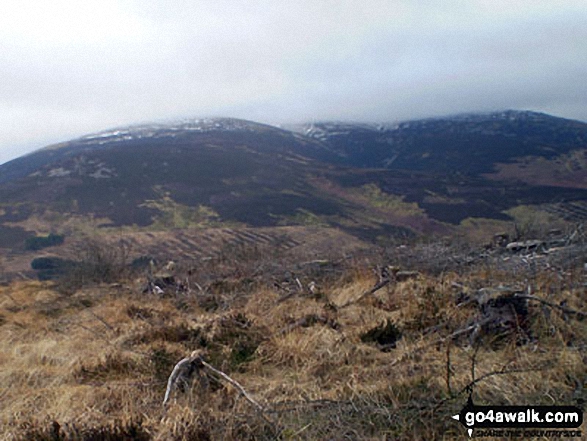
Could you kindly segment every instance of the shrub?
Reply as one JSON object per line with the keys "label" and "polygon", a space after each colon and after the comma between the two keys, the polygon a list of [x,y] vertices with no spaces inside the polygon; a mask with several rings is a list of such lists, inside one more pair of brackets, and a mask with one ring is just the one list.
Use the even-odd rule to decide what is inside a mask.
{"label": "shrub", "polygon": [[123,243],[119,243],[117,247],[92,240],[87,240],[76,251],[77,257],[76,262],[75,273],[71,275],[76,278],[81,282],[106,283],[116,282],[126,274],[127,269],[126,262],[128,255],[128,250]]}
{"label": "shrub", "polygon": [[37,277],[42,281],[58,279],[70,271],[75,267],[75,262],[57,257],[40,257],[32,260],[31,263],[31,268],[37,271]]}
{"label": "shrub", "polygon": [[30,237],[25,240],[25,250],[37,251],[48,247],[60,245],[64,243],[64,236],[51,233],[47,236],[42,236]]}
{"label": "shrub", "polygon": [[110,245],[92,240],[87,240],[75,250],[75,260],[64,259],[57,257],[41,257],[31,260],[31,268],[38,271],[37,275],[40,280],[59,280],[58,290],[66,292],[72,292],[89,283],[109,283],[118,282],[128,275],[130,267],[126,264],[129,250],[122,242],[117,245]]}
{"label": "shrub", "polygon": [[56,257],[40,257],[32,260],[31,263],[31,268],[35,270],[45,270],[62,268],[66,264],[66,260]]}
{"label": "shrub", "polygon": [[112,283],[123,280],[129,273],[129,267],[127,261],[129,250],[127,246],[121,242],[114,245],[103,243],[90,239],[85,241],[74,250],[75,259],[70,267],[69,265],[59,278],[59,284],[58,289],[64,292],[69,293],[73,292],[87,284]]}
{"label": "shrub", "polygon": [[151,260],[152,261],[156,261],[156,259],[150,256],[140,256],[140,257],[133,259],[130,265],[133,270],[143,270],[149,268]]}

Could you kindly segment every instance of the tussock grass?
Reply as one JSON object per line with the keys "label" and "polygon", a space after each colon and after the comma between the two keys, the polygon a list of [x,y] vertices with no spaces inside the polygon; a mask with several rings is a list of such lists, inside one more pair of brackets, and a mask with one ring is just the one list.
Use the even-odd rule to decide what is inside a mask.
{"label": "tussock grass", "polygon": [[[79,440],[362,439],[466,439],[466,433],[450,417],[464,405],[467,397],[466,388],[475,378],[473,397],[478,404],[563,404],[584,406],[587,398],[587,323],[540,304],[529,304],[530,337],[523,345],[514,334],[501,339],[499,345],[470,342],[468,338],[446,339],[452,333],[468,324],[480,314],[474,304],[457,304],[483,287],[505,285],[531,289],[534,294],[555,303],[563,301],[571,308],[587,311],[582,272],[570,267],[562,277],[560,271],[510,272],[485,266],[473,267],[466,272],[425,273],[415,279],[389,285],[353,304],[378,281],[370,268],[356,266],[339,278],[321,278],[320,297],[302,291],[284,299],[278,289],[257,281],[254,289],[238,290],[238,283],[214,295],[223,296],[223,308],[211,311],[199,305],[203,292],[182,293],[180,298],[141,294],[140,285],[129,280],[124,289],[108,286],[85,287],[73,293],[61,294],[51,283],[17,282],[0,288],[0,437],[9,440]],[[203,349],[206,361],[228,373],[265,407],[265,419],[228,384],[210,375],[208,389],[202,389],[196,381],[185,393],[175,392],[168,407],[161,406],[167,378],[175,363],[195,349]],[[386,347],[364,337],[375,330],[397,333],[395,347]]]}

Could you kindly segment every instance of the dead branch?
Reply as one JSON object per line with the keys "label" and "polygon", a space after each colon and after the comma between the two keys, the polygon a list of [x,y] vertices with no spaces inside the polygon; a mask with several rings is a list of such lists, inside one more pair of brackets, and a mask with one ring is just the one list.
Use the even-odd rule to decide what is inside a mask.
{"label": "dead branch", "polygon": [[101,317],[92,311],[88,309],[87,312],[103,324],[110,330],[115,332],[115,328],[112,326]]}
{"label": "dead branch", "polygon": [[199,352],[194,351],[190,356],[183,359],[177,363],[168,379],[167,386],[163,402],[163,406],[165,406],[169,400],[172,390],[178,386],[179,384],[187,382],[195,370],[202,367],[201,361],[201,356]]}
{"label": "dead branch", "polygon": [[392,282],[402,282],[419,277],[420,273],[417,271],[400,271],[398,267],[388,266],[379,269],[378,278],[379,276],[379,282],[375,284],[375,286],[361,295],[357,298],[349,301],[338,308],[341,309],[359,302],[364,298],[371,295]]}
{"label": "dead branch", "polygon": [[499,375],[522,374],[520,373],[536,372],[545,371],[551,368],[553,366],[542,366],[544,367],[528,368],[522,368],[516,369],[516,368],[508,370],[503,369],[498,371],[493,371],[485,374],[479,377],[462,388],[459,392],[455,393],[448,397],[443,399],[438,402],[434,409],[436,410],[449,401],[451,401],[461,396],[465,393],[470,391],[475,385],[491,377]]}
{"label": "dead branch", "polygon": [[240,383],[239,383],[220,370],[218,370],[206,362],[200,359],[201,364],[206,368],[218,375],[228,382],[240,392],[243,397],[253,405],[261,412],[264,417],[264,408],[246,392]]}
{"label": "dead branch", "polygon": [[523,299],[537,301],[552,308],[556,308],[562,311],[567,314],[572,314],[576,315],[582,319],[587,318],[587,313],[569,308],[555,303],[550,302],[539,297],[532,295],[528,295],[515,293],[515,297]]}
{"label": "dead branch", "polygon": [[358,298],[351,300],[340,306],[339,309],[341,309],[347,307],[360,301],[364,298],[373,294],[390,283],[392,281],[389,279],[384,279],[376,284],[373,288],[359,296]]}
{"label": "dead branch", "polygon": [[303,286],[299,279],[299,277],[298,279],[296,276],[295,281],[298,287],[299,291],[303,291]]}
{"label": "dead branch", "polygon": [[453,397],[457,397],[472,389],[472,387],[485,380],[488,378],[499,375],[505,375],[535,372],[545,371],[552,368],[555,365],[551,363],[536,367],[520,368],[516,368],[506,369],[505,367],[497,371],[492,371],[485,374],[481,376],[470,382],[465,386],[457,393]]}
{"label": "dead branch", "polygon": [[168,380],[165,394],[163,402],[164,407],[168,402],[172,391],[179,386],[186,386],[194,372],[200,375],[200,371],[204,368],[217,375],[233,386],[246,400],[256,408],[262,418],[273,427],[274,423],[266,416],[264,407],[260,404],[247,393],[242,385],[223,372],[215,368],[203,360],[203,356],[201,351],[195,351],[189,356],[179,361],[175,366]]}
{"label": "dead branch", "polygon": [[491,322],[493,318],[489,317],[477,321],[472,324],[458,330],[448,335],[449,336],[440,337],[430,342],[428,342],[417,347],[410,352],[409,353],[405,353],[391,362],[390,365],[394,366],[402,361],[407,357],[412,356],[421,351],[427,348],[431,347],[436,346],[448,340],[451,340],[461,335],[473,332],[479,330],[483,326]]}
{"label": "dead branch", "polygon": [[445,337],[440,338],[431,344],[437,344],[447,340],[451,340],[460,335],[470,333],[468,332],[474,331],[481,328],[482,326],[487,324],[493,320],[493,317],[488,317],[481,320],[479,320],[468,326],[460,329]]}
{"label": "dead branch", "polygon": [[[298,293],[295,291],[289,291],[284,295],[280,297],[277,301],[277,303],[281,303],[293,297],[293,296]],[[277,287],[281,288],[280,286]]]}
{"label": "dead branch", "polygon": [[451,382],[450,378],[452,370],[450,354],[451,342],[449,341],[447,345],[446,352],[446,383],[448,394],[451,395],[453,394],[451,386]]}
{"label": "dead branch", "polygon": [[[501,369],[492,371],[475,378],[470,382],[459,390],[458,392],[450,394],[450,396],[439,401],[434,408],[436,410],[446,403],[455,399],[463,395],[464,393],[472,391],[474,386],[483,381],[491,377],[501,375],[507,375],[545,371],[554,367],[555,363],[553,362],[547,362],[541,366],[522,368],[513,368],[507,369],[507,365],[502,367]],[[472,367],[472,372],[474,371],[474,367]]]}

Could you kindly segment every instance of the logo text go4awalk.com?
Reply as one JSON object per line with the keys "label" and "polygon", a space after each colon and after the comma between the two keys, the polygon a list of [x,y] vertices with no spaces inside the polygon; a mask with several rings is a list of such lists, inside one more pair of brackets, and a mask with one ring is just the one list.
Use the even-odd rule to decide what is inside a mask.
{"label": "logo text go4awalk.com", "polygon": [[522,429],[511,433],[534,435],[534,431],[530,432],[524,429],[577,429],[583,424],[583,411],[575,406],[481,406],[475,405],[470,397],[467,403],[460,412],[452,417],[463,425],[471,437],[474,429]]}

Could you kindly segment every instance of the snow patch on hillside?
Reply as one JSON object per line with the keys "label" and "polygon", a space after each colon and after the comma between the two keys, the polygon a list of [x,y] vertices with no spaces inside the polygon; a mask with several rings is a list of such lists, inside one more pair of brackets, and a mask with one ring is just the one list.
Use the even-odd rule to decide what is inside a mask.
{"label": "snow patch on hillside", "polygon": [[190,133],[225,132],[233,132],[237,131],[258,132],[269,126],[262,126],[264,125],[243,120],[228,118],[207,118],[203,119],[189,119],[167,124],[160,123],[132,126],[125,128],[119,128],[88,135],[76,140],[76,142],[81,142],[86,145],[92,145],[143,139],[174,138],[181,134]]}

